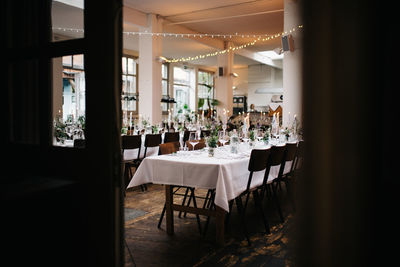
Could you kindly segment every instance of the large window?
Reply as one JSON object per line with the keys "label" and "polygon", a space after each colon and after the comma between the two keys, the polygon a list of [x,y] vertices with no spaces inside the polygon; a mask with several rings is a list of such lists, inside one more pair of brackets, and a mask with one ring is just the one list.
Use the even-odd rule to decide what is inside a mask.
{"label": "large window", "polygon": [[123,114],[125,120],[129,114],[130,117],[130,113],[137,114],[138,97],[137,74],[138,65],[137,62],[137,58],[130,56],[123,56],[122,59],[122,97],[121,101]]}
{"label": "large window", "polygon": [[167,102],[170,98],[169,89],[169,64],[164,63],[163,65],[162,63],[162,99],[166,102],[162,102],[162,110],[163,114],[168,114],[168,109],[171,109],[170,104],[171,103]]}
{"label": "large window", "polygon": [[208,108],[208,100],[206,99],[210,99],[210,103],[212,102],[211,101],[214,97],[214,73],[206,71],[199,70],[198,73],[198,100],[199,98],[198,105],[199,103],[198,108],[200,110],[207,110]]}
{"label": "large window", "polygon": [[174,94],[176,102],[176,112],[183,112],[184,109],[189,109],[190,104],[190,100],[189,98],[190,94],[191,76],[190,69],[183,68],[179,67],[174,67]]}
{"label": "large window", "polygon": [[74,122],[80,118],[85,116],[85,81],[84,62],[84,58],[82,54],[77,55],[65,56],[62,57],[63,72],[62,76],[63,92],[62,111],[63,117],[63,121]]}

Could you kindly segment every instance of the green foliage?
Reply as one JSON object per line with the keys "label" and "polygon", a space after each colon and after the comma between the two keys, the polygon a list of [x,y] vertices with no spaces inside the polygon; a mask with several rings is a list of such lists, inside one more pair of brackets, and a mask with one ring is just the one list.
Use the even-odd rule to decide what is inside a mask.
{"label": "green foliage", "polygon": [[219,105],[219,101],[216,99],[212,99],[211,101],[211,105],[214,106],[218,106]]}
{"label": "green foliage", "polygon": [[68,136],[66,132],[66,124],[65,124],[60,120],[62,119],[56,119],[55,122],[54,131],[54,135],[57,141],[59,141],[67,138]]}
{"label": "green foliage", "polygon": [[85,128],[85,117],[86,116],[82,115],[78,117],[78,122],[82,127],[83,131]]}
{"label": "green foliage", "polygon": [[207,143],[209,147],[214,148],[216,148],[218,143],[218,139],[217,135],[211,134],[207,139]]}
{"label": "green foliage", "polygon": [[153,125],[152,128],[153,135],[154,134],[158,134],[158,126],[157,125]]}
{"label": "green foliage", "polygon": [[198,107],[200,108],[204,106],[205,100],[204,98],[199,98],[198,101]]}
{"label": "green foliage", "polygon": [[250,130],[249,134],[249,138],[251,141],[255,141],[255,134],[254,130]]}

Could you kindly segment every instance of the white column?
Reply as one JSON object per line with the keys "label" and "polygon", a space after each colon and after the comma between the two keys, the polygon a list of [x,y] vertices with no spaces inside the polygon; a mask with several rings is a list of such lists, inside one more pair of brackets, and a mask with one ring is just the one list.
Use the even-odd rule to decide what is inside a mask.
{"label": "white column", "polygon": [[62,101],[63,97],[63,80],[62,76],[63,70],[62,61],[62,57],[58,57],[60,58],[53,58],[52,65],[53,63],[53,118],[54,120],[55,116],[60,115],[62,119],[63,111],[63,105]]}
{"label": "white column", "polygon": [[[302,119],[302,44],[302,32],[296,27],[296,31],[292,34],[294,42],[294,51],[292,52],[288,51],[284,53],[283,66],[283,125],[286,126],[289,121],[289,111],[292,122],[293,117],[296,113],[298,119]],[[302,1],[284,0],[284,31],[288,31],[302,23],[302,19],[300,14],[301,2]]]}
{"label": "white column", "polygon": [[[158,59],[162,51],[162,36],[139,35],[139,72],[138,70],[139,79],[138,85],[139,89],[139,113],[145,118],[149,118],[152,125],[160,122],[162,118],[161,102],[160,102],[162,95],[162,79],[161,68],[162,64]],[[156,32],[162,32],[162,20],[153,14],[147,14],[147,27],[141,27],[139,31]]]}
{"label": "white column", "polygon": [[[233,73],[234,53],[232,52],[228,52],[217,56],[217,63],[218,67],[216,75],[217,77],[215,80],[215,93],[216,97],[215,98],[219,101],[219,105],[217,107],[217,115],[222,115],[222,109],[229,110],[229,115],[233,115],[233,77],[231,74]],[[221,66],[223,69],[223,76],[219,76],[219,69]],[[233,44],[230,42],[225,42],[225,49]]]}

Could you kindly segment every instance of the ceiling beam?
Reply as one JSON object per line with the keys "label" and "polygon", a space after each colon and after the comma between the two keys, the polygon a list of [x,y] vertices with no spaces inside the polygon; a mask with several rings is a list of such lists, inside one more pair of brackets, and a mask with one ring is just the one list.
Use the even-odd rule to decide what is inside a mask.
{"label": "ceiling beam", "polygon": [[[224,44],[224,40],[220,39],[216,37],[212,38],[212,37],[194,37],[189,36],[188,38],[208,46],[216,49],[221,50],[225,49]],[[165,20],[163,27],[164,32],[172,33],[193,34],[199,34],[201,33],[192,30],[183,26],[177,25],[168,25],[169,21]]]}
{"label": "ceiling beam", "polygon": [[267,65],[280,69],[282,69],[283,68],[281,60],[272,60],[272,59],[257,52],[254,52],[247,49],[240,49],[235,51],[235,54],[237,54],[248,58],[261,63]]}
{"label": "ceiling beam", "polygon": [[143,27],[147,27],[147,14],[136,9],[130,8],[131,7],[124,6],[123,9],[123,18],[124,22],[132,24]]}
{"label": "ceiling beam", "polygon": [[[147,14],[143,12],[130,7],[124,6],[124,14],[123,18],[125,23],[136,25],[140,27],[147,27]],[[256,52],[251,51],[246,49],[235,50],[236,54],[240,55],[261,63],[264,64],[281,69],[282,69],[282,62],[273,60],[268,57]],[[226,49],[224,40],[220,39],[216,37],[194,37],[189,36],[188,38],[218,50],[222,50]],[[178,25],[172,23],[166,19],[164,19],[163,28],[163,32],[171,33],[184,34],[199,34],[199,32],[194,31],[184,26]]]}

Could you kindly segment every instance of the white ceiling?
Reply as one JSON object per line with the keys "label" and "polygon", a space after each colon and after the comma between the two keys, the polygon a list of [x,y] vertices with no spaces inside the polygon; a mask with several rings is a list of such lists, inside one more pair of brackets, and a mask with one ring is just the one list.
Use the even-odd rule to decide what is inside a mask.
{"label": "white ceiling", "polygon": [[[275,34],[283,31],[283,0],[165,0],[124,0],[124,5],[144,13],[150,13],[157,14],[164,18],[164,29],[170,25],[175,24],[200,33],[229,34],[237,33],[246,35]],[[53,27],[74,28],[83,28],[83,13],[80,7],[83,0],[62,0],[53,2]],[[179,58],[215,52],[216,48],[211,47],[191,39],[168,37],[164,37],[162,55],[169,58]],[[277,37],[274,41],[269,41],[246,49],[256,52],[270,50],[281,46],[280,41]],[[138,51],[138,37],[124,35],[124,48]],[[258,64],[260,63],[235,54],[235,66]],[[216,66],[216,57],[211,57],[206,60],[191,62],[195,64]],[[255,38],[237,38],[229,40],[238,45],[252,41]],[[81,33],[54,30],[56,33],[73,37],[82,37]],[[124,31],[138,31],[138,28],[131,24],[124,23]]]}

